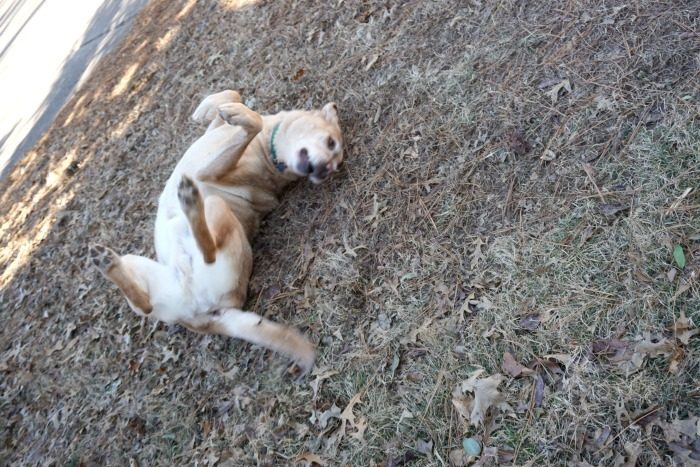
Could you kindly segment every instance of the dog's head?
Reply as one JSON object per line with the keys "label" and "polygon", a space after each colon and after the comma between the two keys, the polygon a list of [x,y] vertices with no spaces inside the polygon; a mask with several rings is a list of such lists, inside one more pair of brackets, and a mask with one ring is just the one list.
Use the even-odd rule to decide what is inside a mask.
{"label": "dog's head", "polygon": [[314,184],[318,184],[326,180],[332,172],[336,171],[343,160],[343,145],[342,134],[338,123],[337,108],[335,103],[328,103],[319,111],[305,112],[302,116],[291,121],[285,129],[284,159],[290,171],[302,177],[308,177]]}

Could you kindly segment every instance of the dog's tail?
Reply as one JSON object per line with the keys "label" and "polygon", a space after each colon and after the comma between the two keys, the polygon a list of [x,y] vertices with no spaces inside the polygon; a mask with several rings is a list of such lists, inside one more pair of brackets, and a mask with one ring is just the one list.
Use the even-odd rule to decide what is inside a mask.
{"label": "dog's tail", "polygon": [[298,331],[292,327],[283,325],[266,319],[254,313],[232,308],[225,308],[213,313],[205,328],[200,331],[225,335],[237,338],[265,347],[289,357],[299,366],[302,373],[298,376],[303,376],[313,368],[315,357],[314,345]]}

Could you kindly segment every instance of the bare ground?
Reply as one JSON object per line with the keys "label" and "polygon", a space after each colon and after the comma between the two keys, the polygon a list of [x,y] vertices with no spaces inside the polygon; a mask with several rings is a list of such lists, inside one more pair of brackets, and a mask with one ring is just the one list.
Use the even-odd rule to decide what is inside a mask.
{"label": "bare ground", "polygon": [[[328,465],[463,465],[462,438],[473,437],[483,442],[482,465],[693,465],[699,457],[700,350],[692,322],[699,320],[700,185],[700,4],[696,1],[585,2],[449,1],[422,2],[342,1],[335,5],[287,0],[253,3],[152,0],[124,44],[109,57],[62,113],[48,134],[15,169],[0,191],[0,277],[3,330],[0,339],[0,459],[2,464],[122,465],[130,461],[145,465],[290,465],[314,461]],[[181,154],[202,130],[187,118],[203,95],[226,88],[239,89],[253,109],[266,112],[338,102],[346,141],[346,163],[342,172],[321,188],[302,183],[292,188],[258,234],[248,308],[304,329],[319,346],[318,370],[303,385],[292,384],[281,357],[233,340],[195,335],[137,319],[117,291],[86,266],[86,244],[95,240],[125,252],[153,255],[152,230],[158,193]],[[459,385],[480,368],[482,383]],[[485,419],[472,411],[483,403]]]}

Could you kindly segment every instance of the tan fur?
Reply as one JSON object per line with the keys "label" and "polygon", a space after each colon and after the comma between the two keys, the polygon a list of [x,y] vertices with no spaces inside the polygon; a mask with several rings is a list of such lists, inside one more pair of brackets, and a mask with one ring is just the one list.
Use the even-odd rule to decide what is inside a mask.
{"label": "tan fur", "polygon": [[[315,356],[313,345],[296,330],[239,309],[245,302],[248,282],[252,269],[252,253],[250,244],[263,216],[278,205],[281,192],[291,182],[307,175],[312,182],[320,183],[342,163],[342,136],[338,124],[335,104],[329,103],[322,110],[281,112],[270,116],[262,116],[243,105],[237,92],[228,90],[209,96],[196,109],[193,119],[209,125],[205,134],[192,144],[175,168],[160,197],[156,222],[155,241],[158,263],[144,257],[129,255],[119,257],[112,252],[108,261],[100,261],[106,248],[97,246],[91,248],[90,255],[100,270],[122,290],[134,312],[171,323],[179,323],[196,332],[222,334],[247,340],[290,356],[306,372],[312,367]],[[277,165],[271,160],[274,144]]]}

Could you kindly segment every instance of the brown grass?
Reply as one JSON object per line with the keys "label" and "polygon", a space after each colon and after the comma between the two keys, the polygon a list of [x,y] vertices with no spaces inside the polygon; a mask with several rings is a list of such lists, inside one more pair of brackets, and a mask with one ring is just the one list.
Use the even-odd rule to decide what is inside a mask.
{"label": "brown grass", "polygon": [[[452,388],[476,367],[497,374],[507,350],[523,363],[556,352],[574,357],[561,377],[547,379],[542,407],[533,407],[531,381],[508,378],[502,389],[515,412],[500,418],[487,444],[517,457],[514,463],[611,465],[634,442],[643,446],[638,465],[669,465],[673,457],[660,431],[624,421],[652,407],[664,420],[698,415],[698,340],[691,341],[677,374],[669,373],[664,358],[650,359],[632,376],[613,371],[590,352],[593,340],[659,333],[682,312],[698,322],[698,245],[700,10],[696,1],[636,1],[619,10],[614,2],[421,1],[344,1],[333,7],[319,2],[283,0],[253,4],[152,0],[122,47],[111,55],[63,111],[49,133],[14,170],[0,192],[0,277],[3,329],[0,339],[0,459],[9,464],[154,464],[291,465],[301,453],[316,453],[330,465],[441,465],[464,436],[483,435],[483,428],[465,427],[451,404]],[[250,106],[264,113],[337,101],[347,144],[345,169],[322,188],[302,183],[289,190],[281,207],[267,219],[254,245],[255,266],[247,308],[306,329],[319,346],[319,372],[336,371],[321,382],[316,399],[309,384],[291,384],[284,359],[233,340],[178,332],[136,318],[117,291],[86,266],[86,244],[96,240],[123,252],[153,255],[152,233],[157,195],[181,154],[202,130],[187,118],[205,94],[227,88],[240,90]],[[352,427],[337,445],[331,440],[341,422],[333,417],[324,429],[318,418],[335,404],[341,410],[359,393],[353,414],[368,424],[362,441],[351,437]],[[531,332],[519,326],[524,315],[550,316]],[[671,250],[682,244],[688,265],[676,269]],[[434,456],[417,453],[417,441],[434,441]],[[611,433],[601,449],[589,443],[607,426]],[[566,78],[572,85],[553,98],[546,93]]]}

